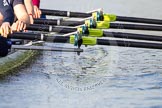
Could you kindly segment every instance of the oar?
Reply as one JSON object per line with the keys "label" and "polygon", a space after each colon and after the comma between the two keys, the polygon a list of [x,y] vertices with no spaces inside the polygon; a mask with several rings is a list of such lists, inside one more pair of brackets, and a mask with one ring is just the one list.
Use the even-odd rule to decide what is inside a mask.
{"label": "oar", "polygon": [[87,26],[91,28],[106,29],[124,29],[139,30],[145,30],[158,31],[162,31],[162,26],[148,25],[133,24],[129,24],[115,23],[111,23],[107,21],[95,21],[91,19],[92,20],[86,20],[85,22],[83,21],[67,21],[51,19],[35,19],[34,22],[36,24],[52,25],[71,26],[78,26],[84,24],[89,25]]}
{"label": "oar", "polygon": [[50,32],[64,33],[67,33],[74,32],[78,29],[76,28],[68,27],[54,26],[39,24],[31,24],[25,28],[28,30],[37,31]]}
{"label": "oar", "polygon": [[72,48],[58,47],[53,47],[39,46],[28,46],[18,45],[14,45],[13,44],[12,49],[23,50],[32,50],[45,51],[53,51],[66,52],[83,52],[83,49],[76,48]]}
{"label": "oar", "polygon": [[27,27],[28,30],[35,30],[50,32],[64,33],[77,32],[79,30],[81,34],[88,36],[95,37],[107,37],[118,38],[133,39],[143,40],[154,41],[158,41],[162,42],[162,36],[151,35],[139,34],[130,33],[116,32],[112,32],[104,31],[100,29],[96,29],[86,28],[86,26],[84,26],[77,28],[66,27],[56,26],[40,25],[33,24],[33,25]]}
{"label": "oar", "polygon": [[39,40],[47,42],[60,43],[68,43],[76,45],[79,47],[81,46],[79,45],[99,45],[114,46],[131,47],[141,48],[158,49],[162,49],[162,44],[154,42],[139,42],[124,40],[118,40],[104,39],[100,39],[92,37],[87,37],[85,36],[81,37],[76,34],[74,35],[64,37],[62,36],[48,36],[43,34],[25,33],[15,33],[11,35],[10,34],[9,38],[18,39],[36,40]]}
{"label": "oar", "polygon": [[65,26],[76,26],[81,25],[85,23],[85,21],[65,21],[61,19],[34,19],[34,24],[39,24],[48,25],[52,25]]}
{"label": "oar", "polygon": [[[160,24],[160,25],[162,24],[162,20],[158,19],[141,18],[135,17],[119,16],[117,16],[113,14],[102,14],[102,12],[100,11],[92,13],[75,12],[66,11],[56,10],[45,9],[41,9],[42,13],[42,14],[54,16],[58,16],[69,17],[81,18],[85,18],[93,16],[100,21],[121,21],[130,22],[141,23],[156,24]],[[98,19],[97,17],[98,15]]]}

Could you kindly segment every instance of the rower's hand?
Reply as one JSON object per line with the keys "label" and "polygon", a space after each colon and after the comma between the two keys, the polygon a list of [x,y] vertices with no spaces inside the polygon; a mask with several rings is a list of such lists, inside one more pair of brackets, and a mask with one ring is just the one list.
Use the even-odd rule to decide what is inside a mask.
{"label": "rower's hand", "polygon": [[29,14],[30,22],[30,24],[33,24],[34,22],[33,15],[31,14]]}
{"label": "rower's hand", "polygon": [[2,23],[2,24],[0,28],[0,32],[1,36],[6,37],[10,34],[12,33],[11,27],[9,22],[6,22]]}
{"label": "rower's hand", "polygon": [[41,11],[38,7],[34,5],[34,16],[32,17],[36,18],[40,18],[41,16]]}
{"label": "rower's hand", "polygon": [[26,29],[26,24],[22,21],[18,21],[20,20],[17,21],[13,23],[11,29],[12,27],[12,31],[18,31],[16,32],[22,31]]}

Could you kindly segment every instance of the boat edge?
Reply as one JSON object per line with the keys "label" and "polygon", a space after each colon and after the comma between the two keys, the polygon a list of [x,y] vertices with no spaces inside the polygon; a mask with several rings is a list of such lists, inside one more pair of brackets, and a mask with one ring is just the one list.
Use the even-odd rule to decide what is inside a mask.
{"label": "boat edge", "polygon": [[35,56],[39,54],[39,52],[37,51],[33,51],[31,50],[29,51],[20,50],[15,52],[14,53],[7,56],[8,57],[0,58],[1,59],[0,62],[0,77],[3,77],[13,72],[15,72],[15,70],[22,66],[29,61],[33,59],[31,58],[37,57]]}

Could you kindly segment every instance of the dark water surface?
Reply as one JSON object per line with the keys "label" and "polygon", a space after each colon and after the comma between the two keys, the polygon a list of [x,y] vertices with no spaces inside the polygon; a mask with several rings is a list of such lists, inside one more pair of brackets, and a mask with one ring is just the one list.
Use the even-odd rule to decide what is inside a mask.
{"label": "dark water surface", "polygon": [[[52,52],[43,52],[41,56],[35,61],[25,68],[21,69],[16,75],[7,77],[6,79],[0,81],[0,108],[55,108],[53,107],[62,108],[131,108],[162,108],[162,51],[160,50],[139,49],[133,48],[128,48],[100,46],[89,46],[87,47],[83,47],[85,52],[78,56],[74,53]],[[138,0],[134,1],[122,0],[117,0],[101,1],[97,0],[89,1],[84,0],[80,1],[71,0],[65,1],[61,0],[51,3],[46,3],[46,1],[42,1],[42,7],[46,8],[70,10],[81,11],[85,11],[95,9],[99,7],[103,7],[106,12],[116,13],[122,15],[130,15],[134,16],[159,18],[162,17],[162,13],[157,13],[161,8],[162,1],[156,0],[156,4],[153,0]],[[58,46],[71,47],[71,45],[63,44],[46,44],[49,46]],[[160,34],[155,32],[147,32],[145,33]]]}

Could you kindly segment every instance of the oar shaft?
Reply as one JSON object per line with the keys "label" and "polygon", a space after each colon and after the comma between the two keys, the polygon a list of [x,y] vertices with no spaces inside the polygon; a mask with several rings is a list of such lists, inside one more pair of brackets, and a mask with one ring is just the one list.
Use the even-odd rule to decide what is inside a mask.
{"label": "oar shaft", "polygon": [[154,19],[144,18],[132,17],[120,16],[116,16],[116,21],[122,21],[129,22],[142,23],[155,24],[160,24],[161,25],[162,24],[162,20],[158,19]]}
{"label": "oar shaft", "polygon": [[28,28],[25,29],[29,30],[38,31],[51,32],[63,33],[67,33],[74,32],[78,29],[74,28],[65,27],[57,26],[53,26],[45,25],[41,24],[41,25],[36,24],[32,24],[26,27]]}
{"label": "oar shaft", "polygon": [[28,30],[36,31],[40,31],[49,32],[50,30],[50,26],[48,25],[42,25],[44,24],[39,25],[33,24],[31,24],[25,28]]}
{"label": "oar shaft", "polygon": [[162,36],[151,35],[139,34],[128,33],[118,32],[110,32],[104,31],[103,34],[104,37],[121,38],[130,39],[144,40],[151,41],[157,41],[162,42]]}
{"label": "oar shaft", "polygon": [[41,9],[42,14],[56,16],[70,17],[83,18],[89,17],[93,14],[90,13],[87,13],[75,12],[66,11],[54,10],[45,9]]}
{"label": "oar shaft", "polygon": [[57,51],[70,52],[83,52],[83,49],[74,48],[70,48],[56,47],[52,47],[38,46],[27,46],[19,45],[15,45],[11,47],[14,49],[23,50],[33,50],[46,51]]}
{"label": "oar shaft", "polygon": [[65,21],[58,19],[34,19],[34,24],[38,24],[49,25],[56,25],[61,26],[59,25],[64,26],[76,26],[84,24],[84,21]]}
{"label": "oar shaft", "polygon": [[45,36],[43,39],[43,41],[57,43],[69,43],[69,41],[70,37],[66,36],[67,37],[61,36]]}
{"label": "oar shaft", "polygon": [[54,26],[54,28],[53,26],[50,32],[64,33],[69,33],[74,32],[78,29],[74,28],[71,28],[65,27]]}
{"label": "oar shaft", "polygon": [[125,29],[138,30],[145,30],[158,31],[162,31],[162,26],[146,25],[133,24],[129,24],[115,23],[110,23],[110,28],[121,29]]}
{"label": "oar shaft", "polygon": [[162,49],[162,44],[156,43],[141,42],[128,41],[124,40],[125,41],[121,40],[110,40],[106,39],[108,40],[101,39],[97,39],[97,44],[100,45],[116,46],[127,47],[143,48],[156,49]]}
{"label": "oar shaft", "polygon": [[38,33],[14,33],[10,35],[7,37],[13,39],[17,39],[32,40],[39,40],[48,42],[52,42],[65,43],[69,43],[69,41],[70,37],[66,36],[67,37],[61,36],[48,36],[44,34]]}
{"label": "oar shaft", "polygon": [[48,42],[52,42],[65,43],[69,43],[70,36],[69,38],[69,36],[63,37],[65,36],[48,36],[44,34],[38,33],[14,33],[10,35],[7,37],[13,39],[17,39],[32,40],[39,40]]}

